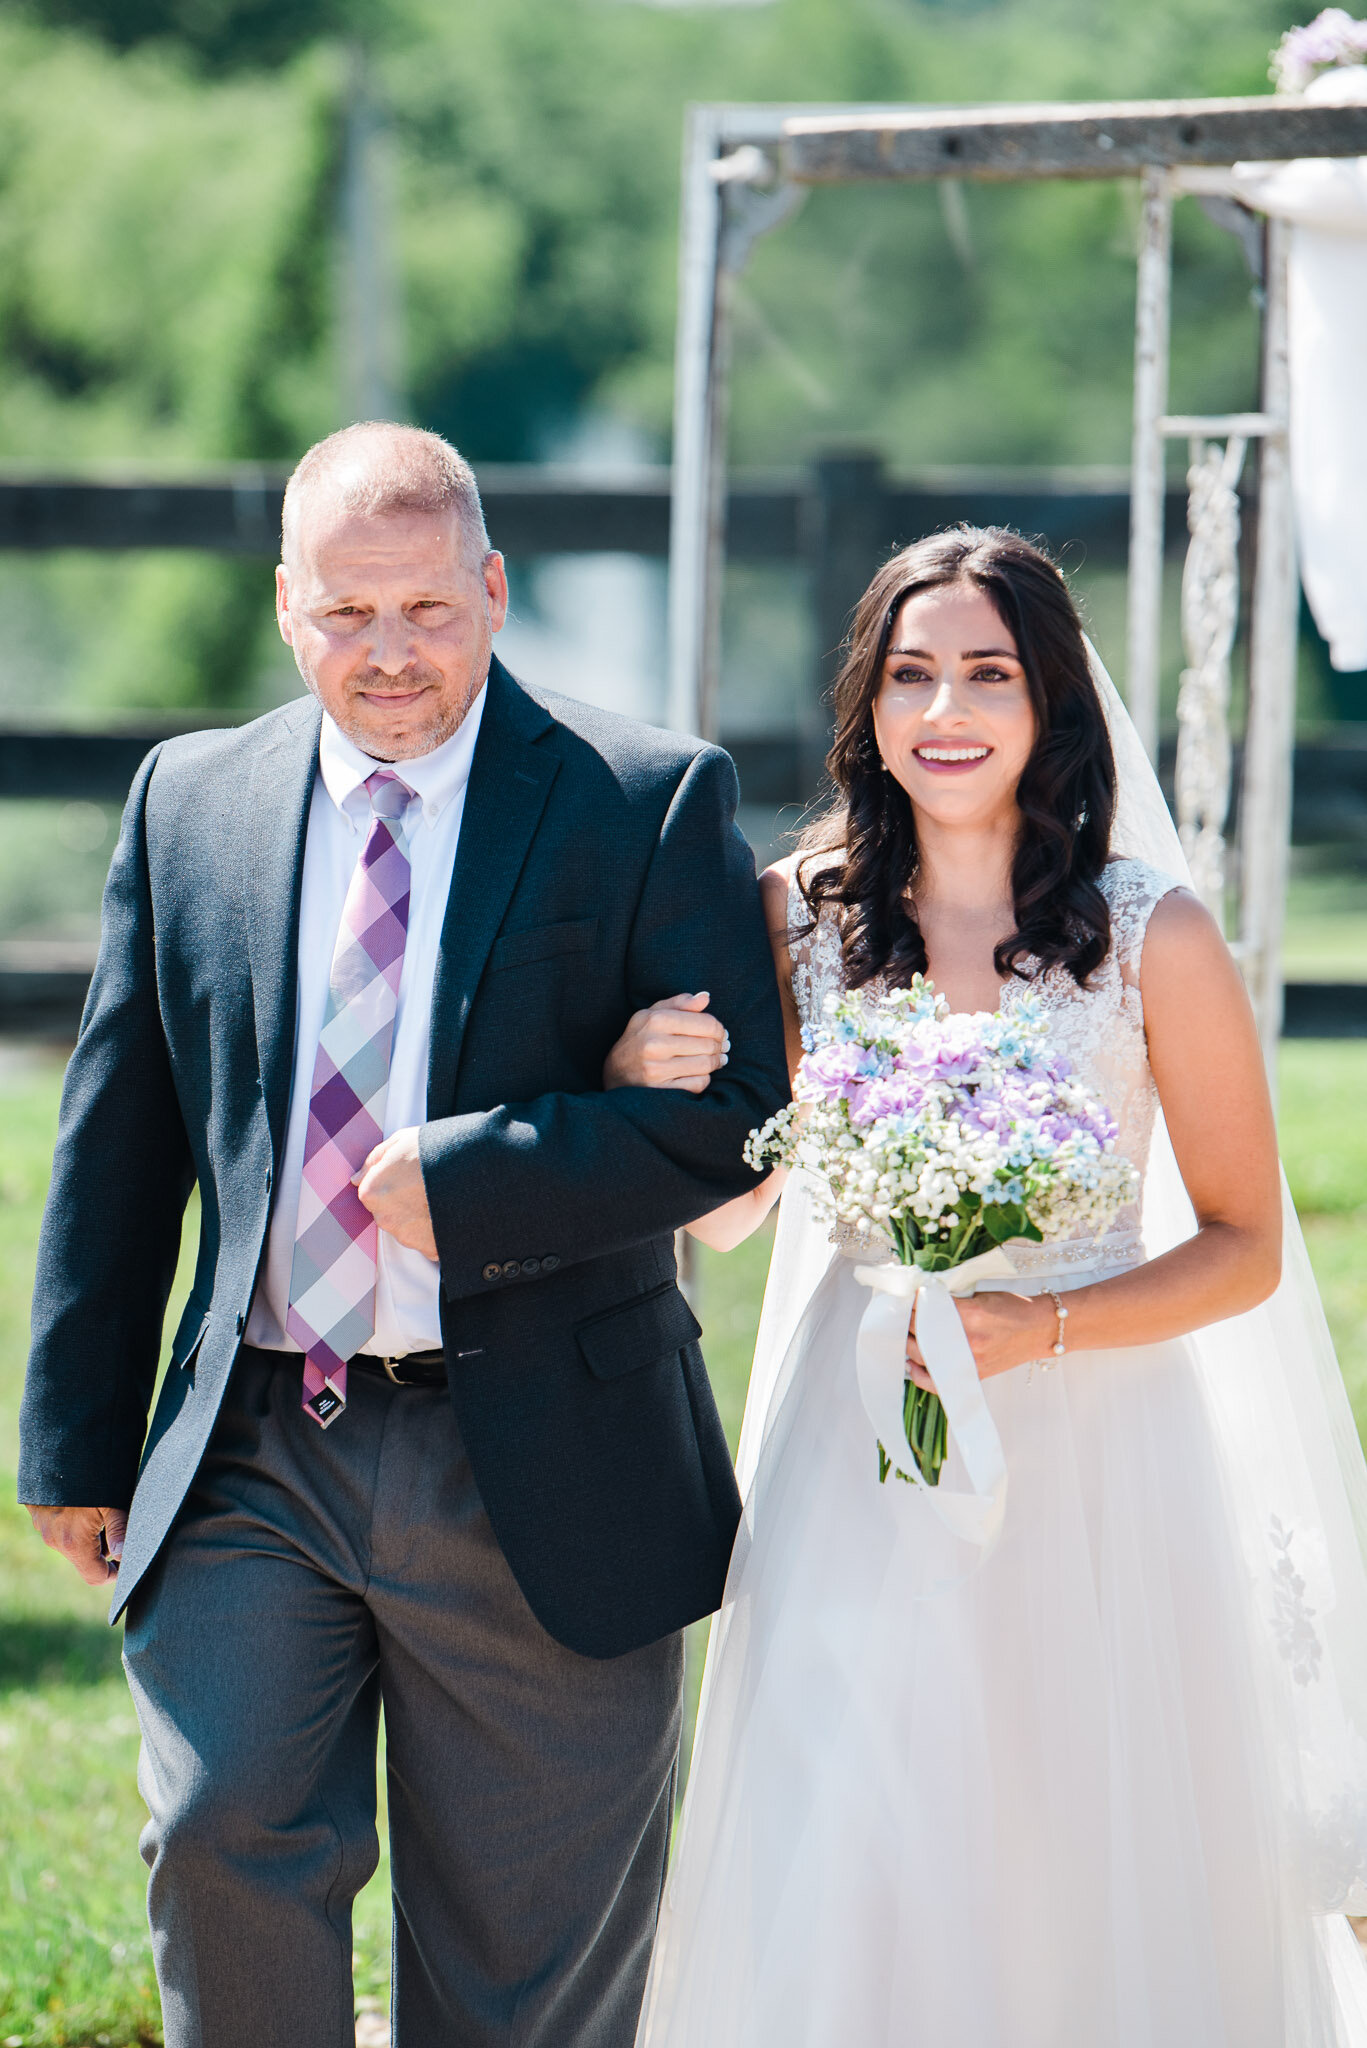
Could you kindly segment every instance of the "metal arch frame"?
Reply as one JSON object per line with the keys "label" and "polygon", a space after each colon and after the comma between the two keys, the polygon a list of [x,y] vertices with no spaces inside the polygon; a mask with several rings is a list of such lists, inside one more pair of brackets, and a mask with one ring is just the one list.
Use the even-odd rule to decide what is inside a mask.
{"label": "metal arch frame", "polygon": [[688,109],[684,135],[669,576],[669,723],[711,739],[717,736],[732,285],[757,238],[795,212],[812,184],[957,178],[1005,180],[1139,176],[1143,195],[1137,286],[1126,695],[1151,757],[1157,749],[1166,439],[1182,434],[1192,442],[1193,466],[1206,439],[1259,439],[1258,535],[1249,649],[1249,697],[1242,796],[1237,950],[1270,1069],[1282,1020],[1281,942],[1289,845],[1298,586],[1288,452],[1287,229],[1275,220],[1265,224],[1261,412],[1193,420],[1167,417],[1172,203],[1182,193],[1228,193],[1228,166],[1238,160],[1367,154],[1367,108],[1332,108],[1271,96],[1258,99],[979,107],[695,105]]}

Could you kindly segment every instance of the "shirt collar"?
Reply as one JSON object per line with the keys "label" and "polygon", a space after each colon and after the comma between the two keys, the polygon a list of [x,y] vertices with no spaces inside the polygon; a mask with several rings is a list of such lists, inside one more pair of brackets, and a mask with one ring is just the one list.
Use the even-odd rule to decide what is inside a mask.
{"label": "shirt collar", "polygon": [[428,754],[392,763],[381,763],[364,753],[343,733],[327,712],[323,712],[319,749],[320,774],[328,795],[354,830],[366,819],[369,807],[362,785],[378,766],[389,766],[415,792],[422,804],[422,821],[431,826],[450,802],[463,792],[470,774],[487,693],[487,682],[475,698],[455,733]]}

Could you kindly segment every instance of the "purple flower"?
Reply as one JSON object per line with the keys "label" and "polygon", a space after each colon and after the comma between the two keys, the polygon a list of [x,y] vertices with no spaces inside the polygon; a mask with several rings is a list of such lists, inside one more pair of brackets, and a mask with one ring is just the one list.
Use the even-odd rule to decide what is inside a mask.
{"label": "purple flower", "polygon": [[826,1042],[804,1055],[795,1077],[794,1094],[799,1101],[832,1101],[842,1098],[854,1101],[864,1085],[882,1071],[883,1063],[876,1051],[852,1041]]}
{"label": "purple flower", "polygon": [[1046,1081],[1056,1087],[1074,1079],[1074,1070],[1072,1064],[1063,1054],[1051,1052],[1038,1057],[1032,1068],[1032,1080]]}
{"label": "purple flower", "polygon": [[955,1112],[961,1124],[970,1129],[998,1135],[1009,1130],[1017,1118],[1015,1112],[1001,1098],[983,1091],[966,1098],[961,1104],[955,1104]]}
{"label": "purple flower", "polygon": [[850,1119],[855,1126],[865,1126],[883,1117],[914,1117],[923,1110],[926,1099],[926,1085],[920,1078],[904,1072],[893,1073],[872,1079],[858,1090],[857,1098],[851,1096]]}
{"label": "purple flower", "polygon": [[932,1076],[950,1085],[961,1085],[972,1080],[991,1060],[993,1055],[983,1033],[983,1017],[959,1013],[921,1025],[899,1055],[898,1064],[928,1077]]}

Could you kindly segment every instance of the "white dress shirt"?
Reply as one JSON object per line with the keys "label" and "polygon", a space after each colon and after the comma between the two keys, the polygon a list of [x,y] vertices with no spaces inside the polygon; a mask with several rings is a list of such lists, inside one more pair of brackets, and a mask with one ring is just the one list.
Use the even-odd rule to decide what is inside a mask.
{"label": "white dress shirt", "polygon": [[[286,1321],[311,1088],[344,901],[368,831],[371,813],[363,783],[379,764],[357,748],[324,713],[318,767],[307,827],[301,891],[293,1077],[284,1149],[265,1259],[245,1331],[246,1343],[262,1349],[297,1351],[301,1348],[287,1333]],[[390,764],[421,800],[420,817],[409,812],[410,912],[396,1011],[383,1134],[425,1122],[432,1000],[439,944],[461,828],[467,785],[487,692],[486,684],[452,737],[426,756]],[[360,1348],[367,1353],[394,1357],[441,1348],[438,1266],[379,1231],[374,1337]]]}

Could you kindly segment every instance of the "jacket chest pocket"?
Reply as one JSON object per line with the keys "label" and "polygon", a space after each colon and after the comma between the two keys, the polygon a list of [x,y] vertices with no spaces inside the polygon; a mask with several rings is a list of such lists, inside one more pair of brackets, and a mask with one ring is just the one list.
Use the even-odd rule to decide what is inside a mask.
{"label": "jacket chest pocket", "polygon": [[496,1101],[525,1101],[570,1084],[562,1054],[574,977],[582,978],[598,929],[598,919],[586,917],[506,933],[494,943],[483,975],[462,1061],[462,1098],[486,1106]]}
{"label": "jacket chest pocket", "polygon": [[496,941],[490,953],[487,972],[493,974],[516,968],[528,968],[559,963],[567,956],[584,953],[590,948],[597,932],[598,922],[595,918],[559,922],[534,928],[506,933]]}

